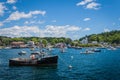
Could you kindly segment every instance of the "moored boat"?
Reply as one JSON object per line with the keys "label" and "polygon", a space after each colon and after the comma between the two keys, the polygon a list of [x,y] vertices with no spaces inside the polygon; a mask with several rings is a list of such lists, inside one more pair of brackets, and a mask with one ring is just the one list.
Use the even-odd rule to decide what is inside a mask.
{"label": "moored boat", "polygon": [[22,51],[17,54],[21,55],[25,55],[27,53],[24,51]]}
{"label": "moored boat", "polygon": [[91,50],[85,50],[85,52],[79,52],[85,54],[90,54],[95,52]]}
{"label": "moored boat", "polygon": [[101,49],[94,48],[96,49],[92,49],[92,51],[97,52],[101,52]]}
{"label": "moored boat", "polygon": [[[19,57],[21,58],[15,58],[9,59],[9,65],[12,66],[56,66],[58,61],[58,56],[56,55],[49,54],[44,51],[38,51],[31,53],[31,54],[29,58],[25,58]],[[21,54],[17,53],[20,55],[23,55]],[[24,53],[23,51],[22,53]]]}

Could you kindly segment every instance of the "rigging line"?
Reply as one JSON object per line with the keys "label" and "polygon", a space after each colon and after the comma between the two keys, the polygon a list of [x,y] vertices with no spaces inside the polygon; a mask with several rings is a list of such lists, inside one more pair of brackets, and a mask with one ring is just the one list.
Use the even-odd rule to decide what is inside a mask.
{"label": "rigging line", "polygon": [[59,56],[59,58],[67,67],[68,65],[68,63],[64,63],[66,62]]}

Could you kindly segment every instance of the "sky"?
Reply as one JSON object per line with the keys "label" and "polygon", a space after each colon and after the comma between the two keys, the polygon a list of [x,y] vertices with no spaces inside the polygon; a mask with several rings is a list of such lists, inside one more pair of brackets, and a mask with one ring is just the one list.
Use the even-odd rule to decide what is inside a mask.
{"label": "sky", "polygon": [[34,37],[32,36],[41,37],[64,37],[74,39],[72,40],[78,39],[86,35],[96,34],[104,32],[108,32],[114,30],[120,30],[120,4],[119,6],[120,0],[0,0],[0,36],[17,37]]}

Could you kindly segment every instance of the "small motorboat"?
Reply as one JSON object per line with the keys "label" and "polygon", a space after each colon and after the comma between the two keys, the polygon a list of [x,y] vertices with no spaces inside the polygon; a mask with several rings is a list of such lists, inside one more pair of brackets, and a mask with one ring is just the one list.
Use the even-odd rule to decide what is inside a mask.
{"label": "small motorboat", "polygon": [[39,51],[31,53],[30,57],[28,58],[13,58],[9,60],[9,65],[12,66],[53,66],[57,65],[58,60],[58,56],[57,55],[53,55],[47,54],[44,52],[40,52]]}
{"label": "small motorboat", "polygon": [[107,50],[116,50],[116,48],[111,46],[107,48],[109,49]]}
{"label": "small motorboat", "polygon": [[82,47],[74,47],[74,49],[82,49]]}
{"label": "small motorboat", "polygon": [[92,51],[97,52],[101,52],[101,50],[96,48],[94,49],[92,49]]}
{"label": "small motorboat", "polygon": [[21,51],[17,54],[21,55],[25,55],[27,53],[25,51]]}
{"label": "small motorboat", "polygon": [[85,52],[79,52],[82,53],[87,54],[94,53],[94,51],[90,50],[85,50]]}

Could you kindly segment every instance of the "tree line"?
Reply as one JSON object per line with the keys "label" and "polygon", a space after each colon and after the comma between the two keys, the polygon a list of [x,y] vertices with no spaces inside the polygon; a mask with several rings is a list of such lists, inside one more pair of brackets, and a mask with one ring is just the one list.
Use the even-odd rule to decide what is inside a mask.
{"label": "tree line", "polygon": [[38,44],[41,40],[43,44],[46,45],[48,44],[46,43],[51,43],[49,44],[54,45],[57,43],[62,43],[71,44],[72,40],[69,38],[59,37],[61,38],[51,37],[46,37],[42,38],[36,37],[17,37],[13,38],[4,36],[0,36],[0,46],[8,46],[12,43],[10,42],[16,42],[21,41],[25,43],[26,45],[28,41],[34,41],[35,44]]}
{"label": "tree line", "polygon": [[0,46],[9,46],[11,42],[15,42],[14,41],[16,42],[21,41],[25,43],[26,45],[28,41],[34,41],[36,45],[37,44],[42,40],[43,44],[46,45],[48,44],[46,43],[50,43],[51,45],[55,45],[57,43],[62,43],[60,42],[64,43],[69,44],[72,46],[79,46],[83,47],[96,46],[100,46],[98,44],[92,45],[94,44],[84,44],[84,45],[79,42],[86,37],[88,38],[89,43],[91,43],[93,41],[97,41],[98,43],[102,42],[106,42],[112,44],[120,44],[120,30],[114,30],[114,31],[99,33],[101,34],[94,34],[83,37],[78,40],[73,40],[69,38],[62,37],[58,38],[54,37],[46,37],[42,38],[38,37],[15,37],[13,38],[4,36],[0,36]]}
{"label": "tree line", "polygon": [[[111,44],[120,44],[120,30],[113,30],[115,31],[105,32],[99,34],[95,34],[89,35],[87,37],[89,42],[96,41],[99,43],[100,42],[105,42]],[[86,36],[79,39],[80,40],[81,40],[86,37]]]}

